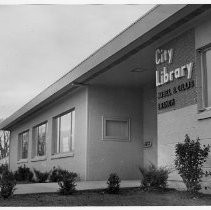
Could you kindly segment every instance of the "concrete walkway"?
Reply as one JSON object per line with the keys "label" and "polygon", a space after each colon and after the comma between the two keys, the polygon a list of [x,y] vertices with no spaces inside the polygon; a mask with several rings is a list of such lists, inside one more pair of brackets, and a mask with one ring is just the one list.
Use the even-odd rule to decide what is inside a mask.
{"label": "concrete walkway", "polygon": [[[14,194],[23,194],[42,193],[46,193],[57,192],[59,188],[58,184],[56,183],[34,183],[32,184],[17,184],[16,187]],[[106,181],[79,181],[81,182],[77,182],[76,190],[88,190],[101,189],[105,189],[107,186]],[[140,180],[122,180],[120,187],[123,188],[136,187],[140,187],[141,183]],[[183,182],[174,180],[169,180],[168,183],[168,187],[170,188],[174,188],[178,190],[186,190],[186,188]],[[211,194],[211,179],[208,179],[202,183],[202,189],[199,191],[206,194]]]}
{"label": "concrete walkway", "polygon": [[[32,184],[17,184],[16,187],[14,194],[22,194],[41,193],[46,193],[57,192],[59,188],[58,184],[56,183],[34,183]],[[81,182],[77,182],[76,190],[82,190],[101,189],[105,189],[107,186],[106,181],[79,181]],[[141,183],[140,180],[122,180],[120,186],[122,188],[136,187],[140,187]]]}
{"label": "concrete walkway", "polygon": [[[186,190],[186,186],[185,185],[182,181],[174,180],[169,180],[168,182],[168,186],[169,188],[173,188],[180,191],[180,190],[184,191],[182,190]],[[202,189],[199,192],[206,194],[211,194],[211,178],[209,177],[205,179],[204,180],[201,184]]]}

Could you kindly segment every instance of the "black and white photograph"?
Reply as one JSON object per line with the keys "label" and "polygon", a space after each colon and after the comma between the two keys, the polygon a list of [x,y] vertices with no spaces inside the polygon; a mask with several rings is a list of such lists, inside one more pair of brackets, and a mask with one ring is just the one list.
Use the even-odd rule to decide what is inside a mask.
{"label": "black and white photograph", "polygon": [[211,206],[211,33],[211,4],[158,2],[98,1],[61,2],[57,1],[0,1],[0,207],[76,207],[133,206],[146,207],[157,206],[161,207],[180,206]]}

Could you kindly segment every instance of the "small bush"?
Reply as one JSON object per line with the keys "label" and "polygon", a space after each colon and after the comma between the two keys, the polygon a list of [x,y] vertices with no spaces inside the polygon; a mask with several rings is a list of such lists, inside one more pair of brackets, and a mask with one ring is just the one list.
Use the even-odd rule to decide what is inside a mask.
{"label": "small bush", "polygon": [[31,168],[26,167],[24,163],[24,166],[21,166],[17,168],[19,169],[15,171],[14,174],[16,180],[19,181],[33,182],[33,178],[34,174],[33,173],[30,169]]}
{"label": "small bush", "polygon": [[146,167],[139,167],[139,169],[142,175],[142,187],[144,190],[159,189],[165,189],[167,185],[168,176],[169,172],[169,170],[163,167],[157,168],[152,164],[150,166]]}
{"label": "small bush", "polygon": [[61,177],[61,175],[63,171],[63,170],[59,168],[53,167],[53,169],[50,174],[49,181],[52,182],[58,182],[60,177]]}
{"label": "small bush", "polygon": [[8,170],[6,170],[2,173],[2,177],[0,183],[1,191],[1,195],[4,199],[8,198],[13,195],[13,193],[15,189],[16,181],[14,176],[13,173]]}
{"label": "small bush", "polygon": [[59,177],[58,184],[60,188],[59,191],[60,194],[64,195],[68,195],[73,194],[76,190],[76,181],[78,177],[78,175],[76,173],[67,171],[68,170],[62,170]]}
{"label": "small bush", "polygon": [[115,194],[119,193],[120,187],[120,183],[121,181],[118,175],[114,173],[111,173],[109,176],[108,180],[107,181],[108,186],[107,189],[108,193]]}
{"label": "small bush", "polygon": [[35,169],[34,168],[34,172],[36,177],[36,182],[43,183],[45,183],[47,180],[50,174],[49,172],[42,172]]}
{"label": "small bush", "polygon": [[3,164],[1,165],[0,166],[0,174],[1,174],[6,170],[8,170],[8,164]]}
{"label": "small bush", "polygon": [[206,173],[202,170],[203,165],[206,161],[210,150],[210,146],[201,145],[200,143],[200,139],[194,140],[190,140],[189,136],[187,134],[183,143],[180,143],[176,144],[176,149],[175,151],[176,155],[175,164],[176,168],[179,172],[180,176],[182,177],[183,181],[187,188],[187,191],[192,194],[198,193],[198,192],[201,188],[201,179]]}

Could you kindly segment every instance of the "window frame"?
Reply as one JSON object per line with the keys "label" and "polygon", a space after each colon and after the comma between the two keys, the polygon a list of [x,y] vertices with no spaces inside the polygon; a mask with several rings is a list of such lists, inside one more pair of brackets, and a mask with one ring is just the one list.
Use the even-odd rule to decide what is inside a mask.
{"label": "window frame", "polygon": [[[47,149],[47,135],[48,125],[48,121],[46,121],[48,120],[44,121],[34,126],[33,127],[32,133],[33,137],[32,140],[35,141],[35,144],[32,143],[32,159],[41,159],[46,157]],[[38,128],[43,125],[46,125],[45,130],[45,149],[44,153],[45,151],[44,155],[40,156],[38,154],[38,135],[39,137],[38,133],[36,136],[36,132],[38,132]],[[37,139],[36,137],[37,135]],[[34,147],[35,145],[35,149]]]}
{"label": "window frame", "polygon": [[198,111],[202,111],[211,110],[211,103],[209,106],[208,103],[208,94],[207,73],[206,57],[206,53],[207,51],[211,51],[211,44],[210,44],[206,46],[197,50],[199,54],[200,58],[200,66],[201,84],[201,88],[202,88],[200,92],[201,92],[201,109]]}
{"label": "window frame", "polygon": [[[130,142],[131,140],[131,119],[128,117],[116,117],[102,116],[102,140],[105,141],[109,141],[109,140],[113,141]],[[119,136],[107,136],[106,133],[106,121],[120,121],[125,122],[123,121],[127,122],[128,135],[127,137]]]}
{"label": "window frame", "polygon": [[[57,157],[57,156],[59,157],[64,155],[64,157],[66,157],[73,156],[75,140],[75,108],[73,108],[71,109],[61,113],[53,118],[52,129],[56,131],[52,132],[52,141],[53,139],[52,146],[52,153],[51,151],[52,156]],[[61,138],[60,134],[61,130],[61,118],[67,114],[71,114],[71,131],[70,135],[72,139],[71,144],[71,149],[67,151],[63,152],[61,152],[61,142],[60,138]],[[57,127],[57,121],[59,118],[59,129]],[[58,135],[58,130],[59,130],[59,134]],[[59,144],[59,149],[58,147]],[[72,155],[67,155],[70,154]],[[59,140],[58,138],[59,136]]]}
{"label": "window frame", "polygon": [[[25,161],[27,161],[29,156],[29,129],[28,129],[26,130],[25,130],[18,134],[18,159],[17,157],[18,161],[18,162]],[[28,134],[27,145],[27,157],[25,158],[24,159],[22,155],[23,151],[23,134],[24,134],[26,133]]]}

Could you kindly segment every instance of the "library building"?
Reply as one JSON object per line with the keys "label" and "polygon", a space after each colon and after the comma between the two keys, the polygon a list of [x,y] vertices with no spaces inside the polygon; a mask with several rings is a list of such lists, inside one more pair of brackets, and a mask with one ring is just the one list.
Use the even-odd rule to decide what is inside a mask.
{"label": "library building", "polygon": [[[175,151],[175,145],[179,142],[183,142],[187,133],[191,139],[200,138],[201,144],[211,144],[211,5],[181,5],[166,5],[156,6],[130,26],[74,68],[64,76],[46,89],[1,123],[0,129],[11,131],[9,159],[9,168],[14,171],[20,166],[24,164],[28,167],[42,171],[50,171],[53,167],[57,167],[78,173],[81,180],[106,180],[110,173],[117,173],[122,180],[135,180],[141,177],[139,167],[151,164],[170,167],[174,167]],[[168,179],[175,180],[182,179],[173,169]],[[204,167],[211,170],[211,157],[209,157]]]}

